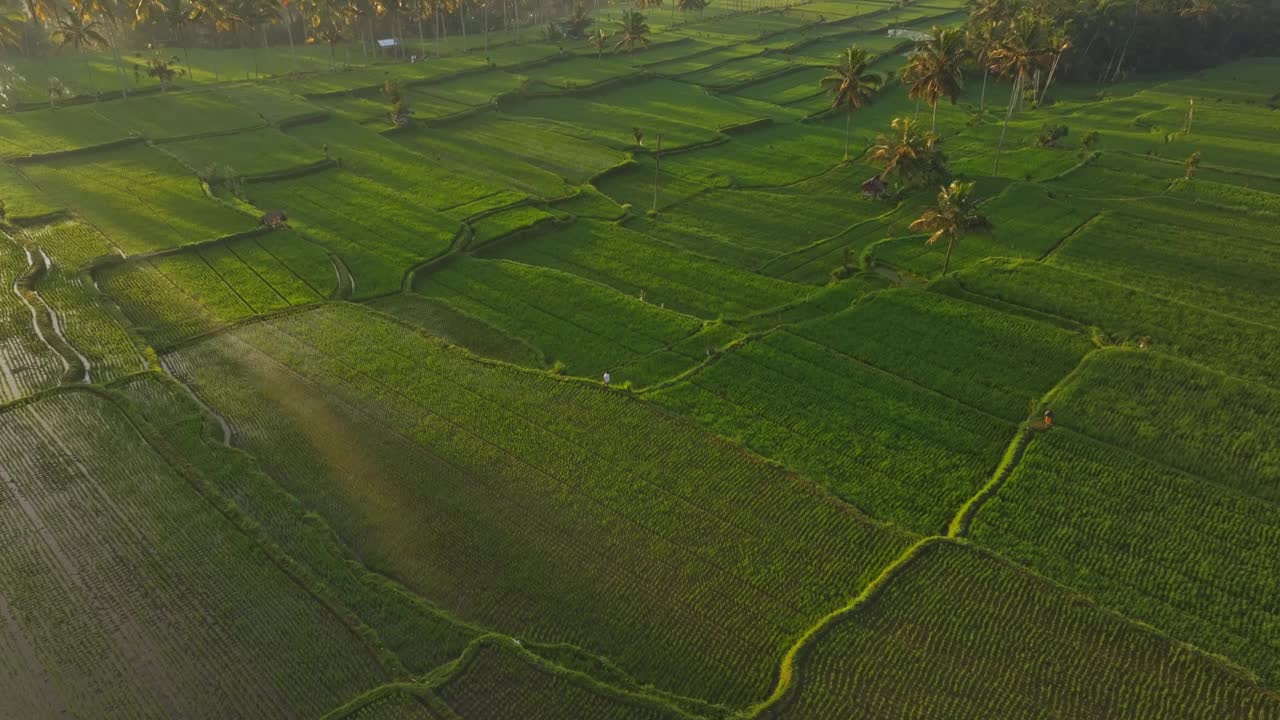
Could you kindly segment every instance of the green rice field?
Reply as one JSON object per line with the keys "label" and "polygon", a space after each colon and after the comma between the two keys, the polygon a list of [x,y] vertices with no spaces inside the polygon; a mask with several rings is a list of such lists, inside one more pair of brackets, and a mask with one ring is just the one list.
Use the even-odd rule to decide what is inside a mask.
{"label": "green rice field", "polygon": [[[1038,12],[1108,23],[1026,29],[1024,4],[918,0],[731,0],[707,4],[523,3],[275,7],[258,19],[164,6],[72,9],[0,6],[0,718],[309,718],[333,720],[1280,720],[1280,53],[1258,2],[1094,9],[1047,3]],[[849,113],[829,88],[851,46],[869,90]],[[948,62],[957,86],[934,97],[910,84]],[[1153,16],[1179,44],[1151,49]]]}

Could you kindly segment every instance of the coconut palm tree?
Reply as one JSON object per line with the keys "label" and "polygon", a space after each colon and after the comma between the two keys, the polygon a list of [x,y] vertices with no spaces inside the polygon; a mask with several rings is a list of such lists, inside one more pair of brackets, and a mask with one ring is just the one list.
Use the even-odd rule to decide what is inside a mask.
{"label": "coconut palm tree", "polygon": [[134,0],[132,6],[134,14],[133,27],[151,21],[159,21],[178,37],[183,52],[188,79],[192,77],[187,32],[188,25],[192,22],[195,9],[185,0]]}
{"label": "coconut palm tree", "polygon": [[1011,92],[1005,118],[999,138],[993,172],[998,175],[999,163],[1009,122],[1016,108],[1020,106],[1025,84],[1043,64],[1048,52],[1042,42],[1040,24],[1024,15],[1010,26],[997,45],[989,55],[992,71],[998,76],[1012,78]]}
{"label": "coconut palm tree", "polygon": [[1049,52],[1053,53],[1053,59],[1045,85],[1036,102],[1037,106],[1042,104],[1053,80],[1062,55],[1071,49],[1073,43],[1070,33],[1070,26],[1055,31],[1049,42]]}
{"label": "coconut palm tree", "polygon": [[303,16],[309,28],[307,42],[322,42],[328,44],[330,51],[330,70],[336,70],[336,62],[335,45],[344,40],[344,30],[350,17],[348,6],[338,0],[308,0],[302,8]]}
{"label": "coconut palm tree", "polygon": [[910,231],[932,233],[925,243],[932,245],[944,239],[947,243],[942,276],[946,275],[949,269],[949,263],[955,243],[966,234],[989,231],[992,226],[990,220],[977,212],[977,200],[973,197],[974,183],[954,181],[940,189],[935,207],[926,209],[921,216],[909,226]]}
{"label": "coconut palm tree", "polygon": [[587,30],[593,22],[590,12],[585,8],[581,2],[577,2],[571,15],[566,18],[563,22],[565,35],[571,39],[583,39],[587,35]]}
{"label": "coconut palm tree", "polygon": [[849,138],[852,112],[873,103],[884,83],[884,75],[868,70],[870,61],[866,51],[855,46],[851,46],[838,55],[836,64],[827,67],[829,73],[820,80],[820,86],[827,89],[832,98],[832,108],[845,110],[846,120],[843,161],[849,161]]}
{"label": "coconut palm tree", "polygon": [[158,79],[162,92],[167,92],[172,81],[180,72],[176,67],[180,60],[175,56],[166,56],[157,49],[146,62],[147,76]]}
{"label": "coconut palm tree", "polygon": [[920,42],[902,72],[902,79],[908,90],[908,98],[916,100],[923,100],[929,104],[932,110],[931,132],[936,132],[936,118],[938,101],[945,97],[953,104],[957,101],[963,89],[963,68],[968,56],[964,33],[960,28],[942,28],[936,25],[931,30],[928,38]]}
{"label": "coconut palm tree", "polygon": [[683,16],[690,11],[698,12],[700,16],[708,3],[708,0],[675,0],[673,6],[679,9]]}
{"label": "coconut palm tree", "polygon": [[116,11],[118,6],[115,0],[69,0],[68,9],[79,14],[86,22],[96,21],[105,34],[107,41],[104,46],[110,50],[120,81],[122,99],[128,99],[129,84],[124,69],[123,57],[119,51],[121,33]]}
{"label": "coconut palm tree", "polygon": [[627,10],[623,12],[617,36],[619,38],[615,44],[615,50],[623,47],[627,48],[629,54],[634,50],[636,46],[647,47],[650,42],[649,34],[650,29],[646,22],[645,16],[636,10]]}
{"label": "coconut palm tree", "polygon": [[0,50],[10,48],[15,50],[20,48],[22,39],[22,27],[18,20],[9,16],[4,14],[0,14]]}
{"label": "coconut palm tree", "polygon": [[868,161],[881,168],[880,178],[886,181],[895,180],[903,187],[910,187],[932,180],[945,173],[942,155],[936,146],[936,135],[919,133],[916,121],[907,117],[899,117],[891,121],[892,135],[880,135],[868,153]]}
{"label": "coconut palm tree", "polygon": [[989,53],[998,43],[1003,30],[1003,26],[989,21],[970,20],[966,28],[967,36],[966,43],[969,49],[971,59],[982,69],[983,77],[979,106],[979,117],[985,113],[985,97],[990,71]]}
{"label": "coconut palm tree", "polygon": [[[85,13],[72,8],[63,8],[55,24],[55,28],[51,35],[51,39],[58,43],[59,49],[71,45],[78,55],[85,49],[109,44],[106,38],[102,33],[103,26]],[[97,96],[97,89],[93,78],[92,65],[89,55],[85,55],[84,60],[90,87]]]}
{"label": "coconut palm tree", "polygon": [[21,50],[23,36],[23,24],[17,16],[18,6],[16,1],[0,0],[0,51],[7,49]]}
{"label": "coconut palm tree", "polygon": [[598,29],[587,36],[587,41],[590,46],[597,51],[597,58],[600,59],[604,50],[610,45],[610,36],[604,29]]}

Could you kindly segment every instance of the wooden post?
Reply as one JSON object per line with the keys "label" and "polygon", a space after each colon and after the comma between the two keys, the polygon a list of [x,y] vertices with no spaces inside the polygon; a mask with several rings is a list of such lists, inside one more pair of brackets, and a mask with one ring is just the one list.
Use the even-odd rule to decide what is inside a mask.
{"label": "wooden post", "polygon": [[661,135],[659,134],[656,141],[655,160],[655,169],[654,192],[653,211],[657,212],[659,193],[659,179],[660,163],[661,141]]}

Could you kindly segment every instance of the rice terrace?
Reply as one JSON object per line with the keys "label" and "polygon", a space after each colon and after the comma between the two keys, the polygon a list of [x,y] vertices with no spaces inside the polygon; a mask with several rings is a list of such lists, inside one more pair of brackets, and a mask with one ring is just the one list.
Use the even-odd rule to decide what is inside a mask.
{"label": "rice terrace", "polygon": [[1263,0],[0,0],[0,719],[309,718],[329,720],[1280,720],[1280,4]]}

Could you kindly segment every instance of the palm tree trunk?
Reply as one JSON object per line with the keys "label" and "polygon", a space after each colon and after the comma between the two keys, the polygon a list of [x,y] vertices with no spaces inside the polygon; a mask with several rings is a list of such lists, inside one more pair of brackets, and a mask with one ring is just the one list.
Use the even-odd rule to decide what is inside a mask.
{"label": "palm tree trunk", "polygon": [[918,116],[920,109],[921,103],[921,99],[917,97],[917,102],[913,118],[913,121],[918,121]]}
{"label": "palm tree trunk", "polygon": [[268,35],[268,27],[266,23],[261,26],[262,44],[267,63],[270,67],[271,58]]}
{"label": "palm tree trunk", "polygon": [[188,80],[192,83],[194,83],[193,73],[190,62],[189,49],[189,43],[187,39],[185,28],[179,28],[179,33],[183,46],[184,58],[187,70]]}
{"label": "palm tree trunk", "polygon": [[466,17],[466,4],[465,0],[459,0],[459,10],[458,8],[460,22],[463,48],[464,53],[468,51],[467,38]]}
{"label": "palm tree trunk", "polygon": [[490,8],[491,0],[485,0],[484,25],[483,33],[484,37],[484,52],[487,59],[489,50],[489,42]]}
{"label": "palm tree trunk", "polygon": [[121,84],[122,95],[122,99],[127,100],[129,95],[128,84],[126,74],[123,68],[123,60],[118,50],[117,46],[113,42],[112,49],[112,53],[114,58]]}
{"label": "palm tree trunk", "polygon": [[849,142],[851,118],[851,111],[846,110],[846,124],[844,142],[844,150],[843,161],[847,162],[849,158]]}
{"label": "palm tree trunk", "polygon": [[1114,81],[1122,69],[1124,60],[1127,54],[1127,50],[1134,34],[1136,31],[1136,21],[1138,17],[1139,6],[1136,0],[1134,2],[1134,12],[1133,19],[1129,33],[1127,35],[1119,60],[1114,68],[1112,80]]}
{"label": "palm tree trunk", "polygon": [[1037,102],[1037,105],[1043,105],[1043,103],[1053,79],[1062,53],[1058,53],[1053,62],[1043,89]]}
{"label": "palm tree trunk", "polygon": [[87,73],[89,86],[95,97],[96,102],[99,94],[97,90],[93,75],[92,66],[89,55],[82,52],[82,55]]}
{"label": "palm tree trunk", "polygon": [[296,51],[292,27],[292,10],[287,6],[285,6],[285,18],[284,18],[290,49],[290,72],[296,72]]}
{"label": "palm tree trunk", "polygon": [[981,115],[985,110],[985,96],[989,71],[984,65],[984,70],[982,88],[980,98],[980,105],[979,114]]}
{"label": "palm tree trunk", "polygon": [[944,266],[942,272],[943,277],[947,274],[949,267],[949,261],[951,256],[954,243],[955,240],[954,235],[949,235],[944,262]]}
{"label": "palm tree trunk", "polygon": [[937,101],[936,98],[932,104],[932,112],[931,133],[936,134],[937,107]]}
{"label": "palm tree trunk", "polygon": [[1018,93],[1021,87],[1021,74],[1015,77],[1009,103],[999,139],[993,170],[993,175],[998,175],[1000,159],[1004,143],[1008,125],[1014,108]]}

